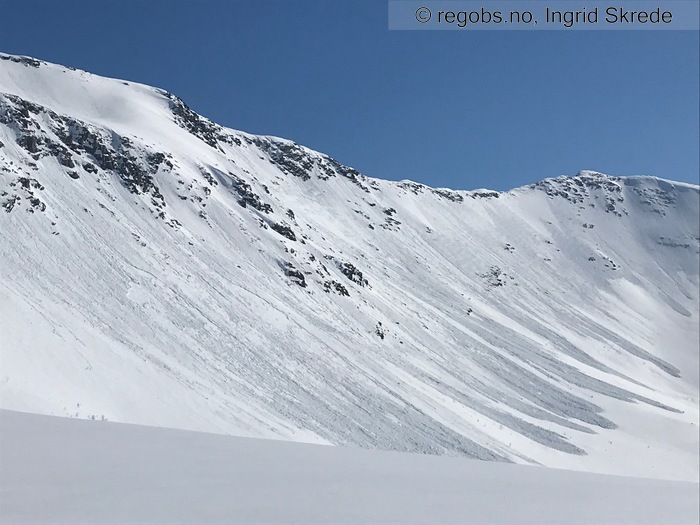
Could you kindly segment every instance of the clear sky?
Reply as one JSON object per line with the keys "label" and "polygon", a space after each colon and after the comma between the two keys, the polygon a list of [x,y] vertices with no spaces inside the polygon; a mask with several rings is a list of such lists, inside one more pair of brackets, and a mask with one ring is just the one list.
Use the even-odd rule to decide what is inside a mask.
{"label": "clear sky", "polygon": [[0,51],[24,54],[105,75],[159,86],[180,95],[194,110],[224,125],[249,132],[285,137],[330,155],[368,175],[388,179],[411,179],[435,186],[507,189],[548,177],[591,169],[614,175],[646,174],[699,183],[699,32],[546,31],[388,31],[385,0],[214,0],[70,1],[0,0]]}

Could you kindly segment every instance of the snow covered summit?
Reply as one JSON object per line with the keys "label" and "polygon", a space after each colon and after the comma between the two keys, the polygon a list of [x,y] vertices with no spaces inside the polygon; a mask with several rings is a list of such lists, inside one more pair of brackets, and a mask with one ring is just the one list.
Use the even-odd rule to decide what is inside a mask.
{"label": "snow covered summit", "polygon": [[1,408],[261,437],[453,455],[640,476],[698,480],[699,186],[646,177],[616,178],[593,172],[551,179],[507,192],[436,189],[410,181],[393,182],[369,178],[327,156],[284,139],[252,135],[224,128],[194,113],[180,98],[160,89],[102,77],[33,59],[0,54],[0,402]]}

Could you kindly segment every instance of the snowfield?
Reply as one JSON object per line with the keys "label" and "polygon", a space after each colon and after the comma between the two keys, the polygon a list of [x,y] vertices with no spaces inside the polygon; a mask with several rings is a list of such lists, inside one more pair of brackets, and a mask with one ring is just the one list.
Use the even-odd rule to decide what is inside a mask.
{"label": "snowfield", "polygon": [[293,443],[207,434],[184,431],[0,411],[1,466],[0,485],[0,514],[4,523],[35,524],[195,523],[200,524],[358,524],[585,525],[692,525],[698,522],[700,501],[697,483],[650,480],[434,456]]}
{"label": "snowfield", "polygon": [[[34,59],[0,54],[0,407],[11,410],[263,438],[531,464],[609,474],[698,482],[699,473],[699,186],[646,177],[610,177],[590,170],[505,192],[437,190],[414,182],[371,179],[327,156],[284,139],[252,135],[219,126],[193,112],[179,98],[161,89],[103,77]],[[545,485],[569,474],[490,465],[485,472],[541,473]],[[421,465],[441,465],[451,472],[447,459],[409,457]],[[351,465],[355,452],[337,451],[337,461]],[[127,427],[72,424],[92,431]],[[291,448],[313,454],[331,454],[327,448]]]}

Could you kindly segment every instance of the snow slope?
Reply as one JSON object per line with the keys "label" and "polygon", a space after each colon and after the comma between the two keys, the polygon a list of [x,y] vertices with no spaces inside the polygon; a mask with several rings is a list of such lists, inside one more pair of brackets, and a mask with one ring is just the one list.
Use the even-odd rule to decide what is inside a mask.
{"label": "snow slope", "polygon": [[283,139],[250,135],[218,126],[191,111],[180,99],[165,91],[20,57],[0,56],[0,403],[3,408],[248,436],[469,457],[647,477],[698,481],[699,186],[645,177],[616,178],[589,171],[505,192],[435,189],[409,181],[395,182],[368,178],[322,154]]}
{"label": "snow slope", "polygon": [[0,410],[0,465],[0,514],[5,522],[16,524],[134,523],[261,524],[305,523],[344,524],[454,524],[621,525],[696,524],[700,516],[698,483],[650,480],[422,455],[260,440],[105,422],[81,421]]}

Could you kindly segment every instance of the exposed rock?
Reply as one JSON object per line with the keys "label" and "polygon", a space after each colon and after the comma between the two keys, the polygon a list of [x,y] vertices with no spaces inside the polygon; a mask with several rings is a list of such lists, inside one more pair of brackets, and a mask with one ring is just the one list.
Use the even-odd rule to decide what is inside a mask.
{"label": "exposed rock", "polygon": [[382,326],[382,322],[380,320],[375,327],[374,333],[381,339],[384,340],[387,333],[387,330]]}
{"label": "exposed rock", "polygon": [[241,140],[233,135],[226,133],[223,127],[210,121],[202,117],[192,110],[189,107],[183,100],[171,93],[163,90],[159,90],[161,94],[168,98],[170,102],[170,109],[174,116],[177,123],[183,128],[213,148],[220,149],[219,143],[241,146]]}
{"label": "exposed rock", "polygon": [[341,283],[337,281],[333,280],[328,280],[323,283],[325,293],[329,293],[333,292],[342,296],[348,296],[350,295],[346,287]]}
{"label": "exposed rock", "polygon": [[5,60],[13,62],[22,64],[29,67],[33,67],[37,68],[41,66],[42,62],[41,61],[31,57],[21,56],[16,56],[8,55],[0,53],[0,60]]}
{"label": "exposed rock", "polygon": [[301,271],[294,267],[292,263],[288,262],[283,262],[281,265],[283,269],[286,276],[289,277],[292,282],[303,288],[307,288],[307,285],[304,274]]}
{"label": "exposed rock", "polygon": [[605,210],[618,216],[627,214],[626,210],[618,210],[618,206],[625,201],[622,194],[621,179],[617,177],[610,177],[602,174],[591,172],[583,172],[573,178],[564,176],[551,179],[545,179],[528,187],[542,190],[549,196],[563,198],[575,204],[583,203],[587,199],[591,199],[601,195],[605,201]]}
{"label": "exposed rock", "polygon": [[359,270],[352,264],[347,262],[337,262],[336,264],[343,274],[347,278],[360,286],[364,286],[368,285],[368,280],[363,277],[363,273]]}
{"label": "exposed rock", "polygon": [[238,203],[243,207],[250,206],[264,213],[273,213],[273,209],[271,205],[262,201],[258,195],[254,193],[251,186],[241,178],[231,173],[229,173],[233,183],[232,186],[233,190],[238,194]]}
{"label": "exposed rock", "polygon": [[297,239],[295,234],[291,227],[285,224],[275,223],[274,222],[269,225],[271,229],[272,229],[281,235],[289,239],[289,240],[296,241]]}

